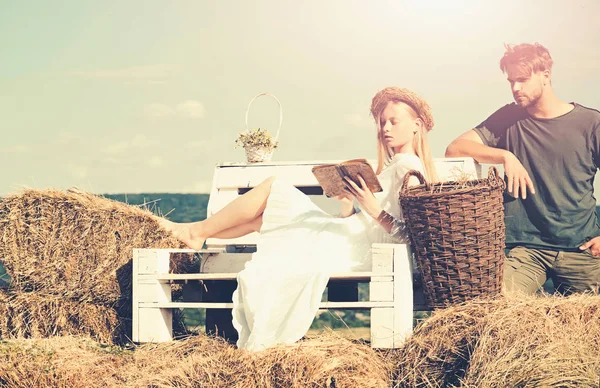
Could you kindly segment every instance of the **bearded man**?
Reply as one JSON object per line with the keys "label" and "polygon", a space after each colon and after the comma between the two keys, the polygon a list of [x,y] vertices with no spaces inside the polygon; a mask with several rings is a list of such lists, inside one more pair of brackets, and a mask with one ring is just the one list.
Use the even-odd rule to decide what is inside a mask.
{"label": "bearded man", "polygon": [[568,103],[559,99],[552,88],[551,75],[553,61],[547,49],[537,44],[505,45],[506,51],[500,62],[500,68],[507,76],[515,102],[499,109],[479,125],[460,136],[447,147],[446,156],[469,156],[481,163],[503,164],[507,188],[505,195],[506,254],[504,284],[506,289],[535,293],[551,277],[556,289],[564,293],[589,291],[598,292],[600,280],[600,227],[596,211],[596,201],[593,191],[594,178],[600,162],[600,112],[573,102]]}

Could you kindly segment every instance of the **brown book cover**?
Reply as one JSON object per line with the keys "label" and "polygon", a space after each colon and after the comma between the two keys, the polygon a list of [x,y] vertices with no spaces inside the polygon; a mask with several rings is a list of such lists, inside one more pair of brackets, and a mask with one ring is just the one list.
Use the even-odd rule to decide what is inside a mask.
{"label": "brown book cover", "polygon": [[312,171],[327,197],[335,197],[345,193],[346,184],[344,178],[347,176],[360,187],[359,174],[372,192],[379,192],[383,191],[379,181],[372,167],[366,159],[353,159],[337,164],[329,164],[312,167]]}

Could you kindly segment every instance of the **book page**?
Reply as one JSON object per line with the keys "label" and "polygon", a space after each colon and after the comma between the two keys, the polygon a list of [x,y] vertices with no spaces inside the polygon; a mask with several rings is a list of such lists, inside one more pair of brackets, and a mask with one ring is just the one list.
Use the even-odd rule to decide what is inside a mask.
{"label": "book page", "polygon": [[372,167],[367,161],[363,159],[364,160],[355,160],[341,163],[340,166],[342,170],[344,175],[348,176],[360,187],[360,181],[357,176],[361,176],[371,191],[372,192],[379,192],[383,190],[378,179]]}
{"label": "book page", "polygon": [[347,176],[360,186],[359,175],[362,177],[369,188],[373,192],[378,192],[383,191],[373,169],[366,159],[355,159],[343,162],[337,165],[325,165],[313,167],[312,171],[322,188],[325,194],[329,197],[334,197],[346,194],[346,185],[344,177]]}

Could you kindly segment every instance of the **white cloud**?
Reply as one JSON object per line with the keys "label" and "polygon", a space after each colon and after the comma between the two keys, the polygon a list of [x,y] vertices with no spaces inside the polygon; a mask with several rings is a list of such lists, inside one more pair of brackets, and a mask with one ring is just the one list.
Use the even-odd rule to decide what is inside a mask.
{"label": "white cloud", "polygon": [[165,82],[156,80],[158,78],[162,79],[172,75],[177,71],[178,66],[165,64],[156,64],[150,65],[133,66],[124,68],[108,69],[98,69],[86,71],[72,72],[69,74],[76,76],[87,78],[104,79],[156,79],[152,81],[152,83],[159,82]]}
{"label": "white cloud", "polygon": [[82,179],[87,177],[88,175],[88,170],[86,166],[78,165],[70,163],[65,166],[67,170],[71,175],[73,178]]}
{"label": "white cloud", "polygon": [[204,106],[201,102],[194,100],[186,100],[172,107],[168,105],[160,103],[155,103],[147,104],[144,108],[144,117],[155,120],[171,118],[173,117],[191,119],[201,119],[205,117],[205,113],[206,111]]}
{"label": "white cloud", "polygon": [[65,145],[81,141],[82,137],[71,132],[61,131],[56,138],[56,143],[58,144]]}
{"label": "white cloud", "polygon": [[195,119],[200,119],[204,117],[205,111],[203,104],[198,101],[192,100],[187,100],[177,105],[176,109],[179,115],[183,117]]}
{"label": "white cloud", "polygon": [[208,145],[207,141],[201,140],[199,141],[192,141],[188,142],[185,144],[185,148],[194,150],[205,149],[206,149],[207,145]]}
{"label": "white cloud", "polygon": [[374,122],[370,117],[365,114],[351,113],[353,114],[348,114],[343,117],[344,122],[354,127],[363,128],[369,128],[374,126]]}
{"label": "white cloud", "polygon": [[154,156],[148,160],[148,166],[153,167],[157,167],[163,165],[163,158],[158,156]]}
{"label": "white cloud", "polygon": [[[158,140],[149,139],[146,135],[142,134],[136,134],[130,140],[122,141],[112,144],[106,147],[103,151],[108,154],[113,154],[124,153],[129,152],[135,149],[143,149],[158,145]],[[109,158],[104,161],[111,162]]]}
{"label": "white cloud", "polygon": [[154,104],[149,104],[144,107],[144,114],[147,118],[152,119],[162,119],[170,117],[175,115],[175,110],[167,105],[163,104],[153,103]]}
{"label": "white cloud", "polygon": [[31,147],[24,145],[16,145],[14,146],[8,147],[1,149],[0,149],[2,152],[16,154],[21,154],[28,153],[32,151]]}

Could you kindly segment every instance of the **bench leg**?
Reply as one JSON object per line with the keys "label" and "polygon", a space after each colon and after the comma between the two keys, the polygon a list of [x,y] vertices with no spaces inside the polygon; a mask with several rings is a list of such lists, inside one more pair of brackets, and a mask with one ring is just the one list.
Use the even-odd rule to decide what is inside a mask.
{"label": "bench leg", "polygon": [[372,277],[370,285],[370,301],[392,302],[394,307],[371,308],[371,343],[374,348],[395,348],[400,347],[408,336],[412,333],[413,321],[413,296],[412,283],[411,254],[409,245],[375,244],[373,248],[373,272],[394,273],[394,277],[386,276]]}
{"label": "bench leg", "polygon": [[157,308],[144,306],[140,304],[151,302],[171,302],[171,288],[169,284],[154,280],[140,280],[139,275],[150,274],[167,274],[169,270],[170,253],[166,250],[134,249],[133,266],[133,287],[132,338],[134,342],[163,342],[172,340],[172,310],[168,308]]}
{"label": "bench leg", "polygon": [[394,288],[394,333],[393,348],[399,348],[413,332],[413,320],[414,316],[413,309],[413,300],[414,302],[413,288],[412,252],[409,245],[399,245],[394,246],[394,271],[395,275]]}

